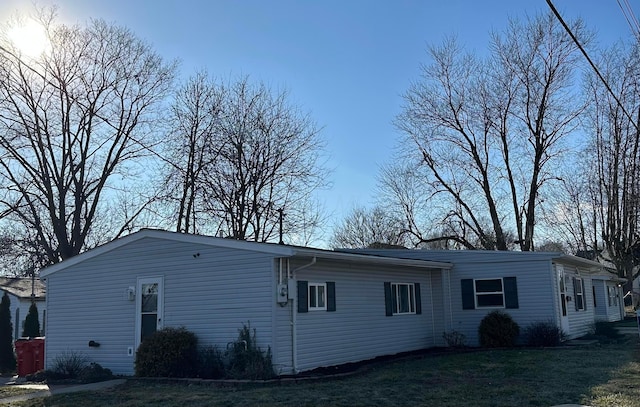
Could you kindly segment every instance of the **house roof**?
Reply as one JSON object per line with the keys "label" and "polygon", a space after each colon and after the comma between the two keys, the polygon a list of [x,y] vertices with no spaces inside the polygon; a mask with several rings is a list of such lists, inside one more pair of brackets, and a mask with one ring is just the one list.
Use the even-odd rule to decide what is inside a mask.
{"label": "house roof", "polygon": [[[0,277],[0,290],[3,290],[19,298],[30,299],[32,291],[32,282],[31,278],[4,277]],[[36,278],[34,281],[34,289],[35,299],[44,299],[45,295],[45,286],[41,280]]]}
{"label": "house roof", "polygon": [[559,263],[573,265],[582,268],[591,273],[601,272],[607,268],[607,266],[595,261],[559,252],[532,252],[510,251],[470,250],[439,250],[417,249],[412,250],[402,249],[338,249],[346,253],[374,254],[381,256],[388,256],[415,259],[425,259],[445,261],[449,261],[455,257],[455,263],[462,263],[468,262],[477,263],[516,262],[522,262],[540,260],[547,260]]}
{"label": "house roof", "polygon": [[448,262],[431,261],[420,259],[410,259],[377,255],[373,254],[351,253],[320,249],[270,243],[262,243],[200,235],[188,234],[152,229],[143,229],[130,235],[117,239],[51,266],[40,271],[41,278],[45,278],[54,273],[136,241],[146,238],[162,239],[180,242],[264,253],[273,255],[275,257],[290,258],[294,257],[303,258],[313,258],[337,261],[372,264],[403,266],[427,269],[450,269],[453,265]]}

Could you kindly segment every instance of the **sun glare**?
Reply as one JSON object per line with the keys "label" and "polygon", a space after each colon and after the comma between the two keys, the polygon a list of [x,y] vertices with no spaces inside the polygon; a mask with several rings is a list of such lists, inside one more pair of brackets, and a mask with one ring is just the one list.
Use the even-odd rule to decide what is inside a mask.
{"label": "sun glare", "polygon": [[16,48],[24,55],[33,58],[38,57],[49,48],[49,42],[44,27],[35,21],[33,20],[27,20],[23,24],[12,27],[8,33],[9,38]]}

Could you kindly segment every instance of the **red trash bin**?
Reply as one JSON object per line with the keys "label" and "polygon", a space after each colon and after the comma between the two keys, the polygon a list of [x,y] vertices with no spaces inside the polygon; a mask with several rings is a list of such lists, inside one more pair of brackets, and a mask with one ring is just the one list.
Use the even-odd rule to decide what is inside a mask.
{"label": "red trash bin", "polygon": [[32,371],[33,367],[33,355],[31,350],[31,346],[28,340],[20,339],[15,342],[15,346],[17,359],[17,370],[18,376],[23,377],[34,372]]}
{"label": "red trash bin", "polygon": [[17,359],[17,366],[18,376],[23,377],[44,369],[44,338],[37,338],[35,339],[19,339],[15,342],[15,346]]}
{"label": "red trash bin", "polygon": [[34,373],[44,369],[44,338],[35,338],[30,341],[31,343],[33,355],[33,365]]}

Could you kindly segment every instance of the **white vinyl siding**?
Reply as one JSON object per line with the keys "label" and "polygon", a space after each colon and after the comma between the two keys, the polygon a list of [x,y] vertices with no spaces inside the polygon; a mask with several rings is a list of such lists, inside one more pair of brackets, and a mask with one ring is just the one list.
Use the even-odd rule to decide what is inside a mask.
{"label": "white vinyl siding", "polygon": [[[272,315],[275,304],[275,289],[272,275],[275,265],[272,254],[209,246],[148,237],[130,243],[48,276],[46,362],[49,368],[57,355],[68,350],[80,352],[90,360],[110,369],[116,374],[133,375],[134,356],[128,354],[128,347],[135,347],[136,301],[128,298],[127,292],[129,287],[135,286],[138,278],[163,276],[164,280],[164,313],[162,323],[164,327],[184,327],[196,334],[201,345],[215,345],[223,351],[228,343],[236,339],[244,323],[256,329],[258,344],[265,351],[272,343]],[[101,344],[100,348],[90,348],[87,344],[91,339]]]}

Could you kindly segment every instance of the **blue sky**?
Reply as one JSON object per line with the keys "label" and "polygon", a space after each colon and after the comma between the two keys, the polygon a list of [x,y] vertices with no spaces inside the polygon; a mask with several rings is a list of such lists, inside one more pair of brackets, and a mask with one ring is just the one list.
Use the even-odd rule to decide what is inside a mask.
{"label": "blue sky", "polygon": [[[82,23],[91,18],[102,18],[125,26],[150,43],[166,58],[181,60],[181,75],[188,76],[202,67],[218,78],[243,75],[268,83],[272,88],[289,88],[292,101],[310,114],[323,129],[322,134],[327,143],[328,165],[334,171],[328,176],[333,188],[321,193],[321,199],[334,220],[339,220],[356,205],[367,205],[374,200],[378,168],[391,160],[399,136],[392,123],[402,106],[402,94],[418,76],[420,63],[428,62],[425,50],[428,44],[439,43],[445,35],[455,34],[469,50],[485,53],[491,30],[501,30],[511,17],[522,17],[549,10],[545,0],[474,1],[470,0],[326,1],[233,0],[181,1],[155,0],[40,0],[39,5],[57,4],[61,22]],[[630,29],[616,0],[555,0],[554,3],[565,18],[580,16],[597,32],[599,42],[604,45],[630,36]],[[30,10],[31,0],[1,0],[0,11],[2,20],[16,10]],[[638,0],[630,0],[640,13]]]}

